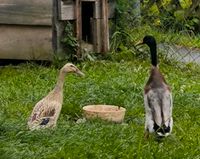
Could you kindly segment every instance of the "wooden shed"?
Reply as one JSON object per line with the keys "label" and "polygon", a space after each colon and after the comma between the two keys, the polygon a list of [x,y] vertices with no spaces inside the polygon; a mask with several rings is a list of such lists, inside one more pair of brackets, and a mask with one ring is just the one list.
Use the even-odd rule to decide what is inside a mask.
{"label": "wooden shed", "polygon": [[14,59],[37,60],[51,60],[54,54],[61,52],[65,52],[61,44],[61,38],[63,38],[63,34],[65,22],[69,21],[74,23],[75,36],[80,47],[76,53],[80,56],[82,48],[90,46],[90,51],[99,52],[107,52],[109,48],[109,31],[108,20],[113,16],[114,10],[114,0],[51,0],[0,0],[0,59]]}

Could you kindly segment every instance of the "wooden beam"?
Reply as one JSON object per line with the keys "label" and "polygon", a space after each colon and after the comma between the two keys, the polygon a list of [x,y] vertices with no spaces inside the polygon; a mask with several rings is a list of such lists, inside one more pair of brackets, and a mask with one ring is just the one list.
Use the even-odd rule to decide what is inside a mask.
{"label": "wooden beam", "polygon": [[80,0],[76,0],[75,9],[76,23],[76,35],[79,46],[77,52],[77,57],[80,58],[81,56],[81,45],[82,31],[81,16],[81,2]]}
{"label": "wooden beam", "polygon": [[0,24],[14,24],[33,25],[52,25],[52,0],[0,0]]}
{"label": "wooden beam", "polygon": [[108,33],[108,5],[107,0],[102,0],[102,37],[103,43],[101,44],[103,44],[102,48],[102,52],[104,52],[104,53],[108,51],[109,44],[108,41],[109,43],[108,38],[109,38]]}
{"label": "wooden beam", "polygon": [[109,16],[109,10],[108,3],[109,5],[108,0],[105,0],[105,4],[107,4],[105,6],[106,18],[105,22],[106,20],[106,50],[104,51],[108,52],[109,50],[109,18],[108,20]]}

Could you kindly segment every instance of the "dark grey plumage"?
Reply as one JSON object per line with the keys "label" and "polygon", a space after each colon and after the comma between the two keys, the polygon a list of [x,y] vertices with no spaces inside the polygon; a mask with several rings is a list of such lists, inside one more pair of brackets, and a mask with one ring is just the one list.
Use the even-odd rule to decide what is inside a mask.
{"label": "dark grey plumage", "polygon": [[157,50],[156,41],[154,37],[149,35],[144,37],[143,42],[140,44],[146,44],[149,46],[151,55],[151,60],[152,68],[151,66],[150,76],[145,86],[144,91],[145,116],[145,137],[149,137],[149,133],[153,133],[154,132],[159,136],[168,136],[172,131],[173,124],[172,111],[173,105],[171,91],[169,86],[166,82],[157,65]]}

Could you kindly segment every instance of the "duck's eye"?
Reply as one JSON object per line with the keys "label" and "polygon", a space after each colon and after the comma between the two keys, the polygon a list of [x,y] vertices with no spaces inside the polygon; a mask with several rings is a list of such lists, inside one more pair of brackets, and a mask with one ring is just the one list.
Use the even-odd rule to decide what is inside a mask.
{"label": "duck's eye", "polygon": [[70,65],[70,67],[73,67],[73,65]]}

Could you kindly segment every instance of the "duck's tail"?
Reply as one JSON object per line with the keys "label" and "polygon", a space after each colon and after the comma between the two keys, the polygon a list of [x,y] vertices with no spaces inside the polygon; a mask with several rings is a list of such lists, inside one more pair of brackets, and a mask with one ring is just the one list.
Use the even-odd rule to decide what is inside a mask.
{"label": "duck's tail", "polygon": [[154,127],[153,127],[157,135],[161,137],[165,137],[169,135],[171,132],[171,127],[169,126],[164,125],[160,126],[159,126],[155,123],[154,122]]}
{"label": "duck's tail", "polygon": [[157,134],[159,136],[167,136],[171,133],[173,125],[172,113],[172,109],[173,105],[172,102],[172,98],[171,94],[169,90],[165,90],[165,92],[164,93],[160,93],[163,95],[159,96],[160,99],[158,100],[160,104],[154,105],[154,127],[153,125],[154,130]]}

